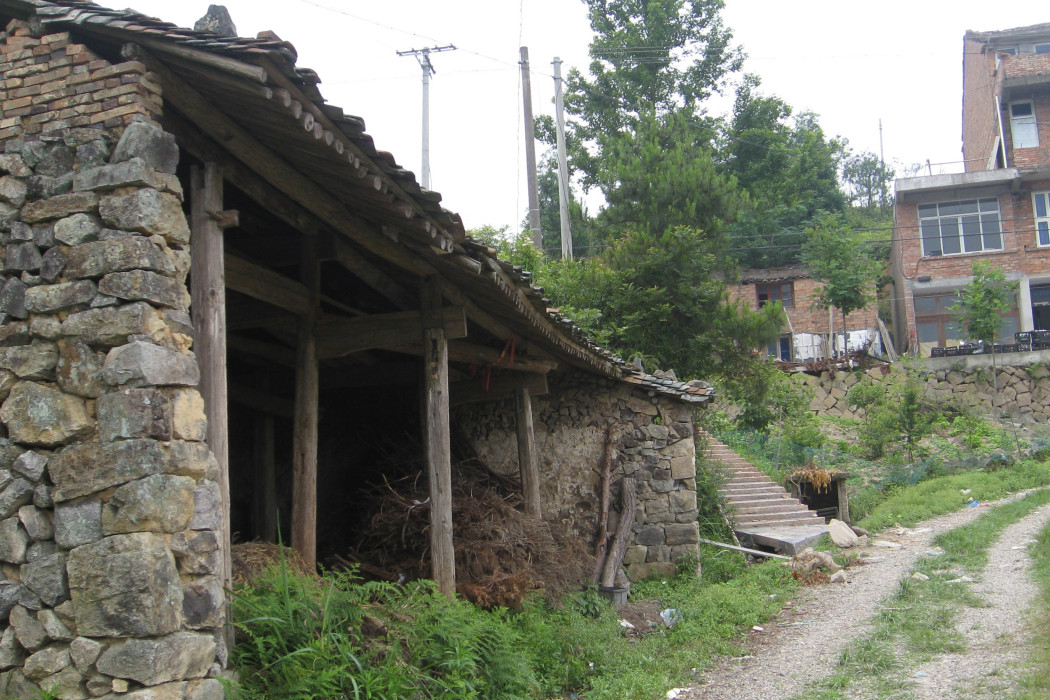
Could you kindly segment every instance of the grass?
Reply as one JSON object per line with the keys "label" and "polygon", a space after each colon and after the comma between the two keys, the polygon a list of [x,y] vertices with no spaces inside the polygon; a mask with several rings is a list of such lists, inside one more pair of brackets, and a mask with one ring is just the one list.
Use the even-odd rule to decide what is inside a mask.
{"label": "grass", "polygon": [[774,562],[748,566],[739,554],[704,550],[702,578],[688,574],[634,585],[631,601],[648,599],[656,609],[674,608],[681,618],[670,630],[661,627],[640,638],[628,637],[613,609],[591,589],[570,597],[558,608],[537,597],[518,610],[486,610],[439,595],[427,581],[401,586],[361,582],[346,574],[330,574],[320,581],[296,578],[277,568],[251,586],[241,589],[235,599],[235,614],[242,637],[233,653],[243,683],[233,694],[242,699],[335,697],[356,698],[444,697],[471,698],[659,698],[670,688],[694,680],[693,673],[719,655],[737,653],[745,630],[772,617],[797,586],[790,574]]}
{"label": "grass", "polygon": [[[1025,460],[1009,467],[996,470],[979,470],[928,479],[912,487],[899,490],[876,507],[869,516],[860,521],[859,525],[870,530],[877,530],[893,525],[910,526],[929,518],[954,511],[965,506],[968,498],[980,501],[997,500],[1011,493],[1050,484],[1050,463]],[[966,489],[970,490],[969,495],[961,492]]]}
{"label": "grass", "polygon": [[1020,691],[1016,697],[1020,700],[1037,700],[1050,697],[1050,625],[1046,624],[1050,621],[1050,525],[1040,535],[1031,551],[1032,561],[1031,575],[1039,589],[1039,594],[1036,602],[1029,614],[1029,626],[1034,631],[1029,658],[1029,665],[1020,683]]}
{"label": "grass", "polygon": [[[956,621],[963,606],[982,606],[984,602],[973,593],[968,584],[958,581],[962,572],[972,575],[979,575],[987,565],[989,549],[1007,527],[1050,501],[1050,490],[1040,490],[1014,501],[997,506],[972,522],[938,535],[933,543],[944,551],[940,556],[927,555],[918,560],[914,570],[928,576],[926,581],[905,576],[896,592],[873,619],[874,631],[868,636],[853,643],[842,655],[835,673],[802,697],[826,700],[849,697],[845,690],[854,682],[863,683],[880,697],[900,697],[909,682],[900,673],[905,666],[911,667],[941,654],[965,651],[965,638],[956,628]],[[1050,606],[1050,539],[1044,534],[1047,548],[1046,559],[1047,605]],[[1050,670],[1050,653],[1045,659]],[[1050,685],[1050,672],[1044,681]]]}

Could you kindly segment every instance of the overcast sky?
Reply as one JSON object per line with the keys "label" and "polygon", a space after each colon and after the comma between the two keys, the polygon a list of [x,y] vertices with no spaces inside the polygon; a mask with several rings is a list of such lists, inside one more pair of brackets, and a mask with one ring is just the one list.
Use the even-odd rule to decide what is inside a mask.
{"label": "overcast sky", "polygon": [[[296,46],[299,66],[315,69],[323,80],[319,88],[329,102],[363,118],[378,148],[393,153],[398,162],[419,175],[421,158],[421,69],[414,58],[397,56],[397,51],[453,43],[459,50],[433,55],[430,114],[432,188],[444,194],[443,205],[461,214],[468,229],[487,224],[517,228],[527,212],[518,48],[530,47],[534,114],[553,114],[552,58],[561,56],[565,74],[569,67],[588,68],[587,48],[591,36],[584,3],[577,0],[393,0],[378,3],[347,0],[225,0],[240,35],[249,37],[269,28]],[[760,75],[765,93],[777,94],[797,109],[816,112],[827,134],[847,138],[853,150],[880,152],[879,118],[887,163],[933,163],[934,172],[958,169],[961,158],[961,86],[962,36],[966,30],[996,30],[1050,21],[1043,2],[996,3],[985,0],[885,0],[864,3],[839,0],[726,0],[724,19],[747,54],[745,70]],[[207,9],[207,3],[194,0],[125,0],[119,3],[96,0],[107,6],[131,5],[135,10],[191,28]],[[725,111],[732,97],[710,105],[713,113]]]}

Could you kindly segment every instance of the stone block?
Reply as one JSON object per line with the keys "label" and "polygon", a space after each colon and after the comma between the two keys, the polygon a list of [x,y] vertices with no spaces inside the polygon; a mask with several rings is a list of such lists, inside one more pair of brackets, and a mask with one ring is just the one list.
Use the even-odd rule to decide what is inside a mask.
{"label": "stone block", "polygon": [[170,275],[175,272],[174,264],[161,248],[150,240],[139,235],[113,238],[85,243],[71,247],[66,250],[66,276],[72,279],[101,277],[111,273],[137,269],[150,270]]}
{"label": "stone block", "polygon": [[653,577],[666,577],[673,576],[676,572],[676,565],[672,562],[654,562],[650,563],[645,563],[635,564],[629,567],[629,575],[631,580],[636,582],[642,580]]}
{"label": "stone block", "polygon": [[40,276],[44,281],[51,282],[58,278],[65,268],[66,262],[66,249],[62,247],[52,247],[44,253],[39,271]]}
{"label": "stone block", "polygon": [[218,479],[218,465],[207,445],[199,442],[190,442],[174,440],[168,445],[169,455],[167,469],[168,473],[199,479],[204,478],[214,481]]}
{"label": "stone block", "polygon": [[59,356],[56,366],[56,380],[64,392],[88,398],[98,397],[104,389],[101,379],[101,374],[106,354],[92,350],[86,343],[76,342],[59,342]]}
{"label": "stone block", "polygon": [[102,278],[99,283],[99,289],[103,294],[130,301],[147,301],[155,305],[174,308],[185,309],[188,305],[188,293],[183,285],[176,279],[145,270],[131,270],[133,271],[111,273]]}
{"label": "stone block", "polygon": [[665,544],[665,534],[663,526],[652,525],[644,526],[635,536],[635,543],[638,545],[651,546]]}
{"label": "stone block", "polygon": [[70,644],[70,652],[72,661],[74,665],[81,674],[87,676],[91,671],[106,645],[93,639],[81,636],[74,639]]}
{"label": "stone block", "polygon": [[71,665],[70,653],[67,646],[55,644],[44,648],[26,658],[23,671],[27,678],[39,681],[48,676],[54,674]]}
{"label": "stone block", "polygon": [[24,562],[29,542],[29,538],[19,519],[15,517],[10,517],[0,521],[0,561],[13,564],[20,564]]}
{"label": "stone block", "polygon": [[14,318],[23,319],[27,316],[24,301],[27,287],[21,280],[16,277],[12,277],[6,281],[0,289],[0,313]]}
{"label": "stone block", "polygon": [[216,576],[206,576],[183,586],[183,617],[185,626],[191,629],[219,628],[225,623],[225,594],[221,583]]}
{"label": "stone block", "polygon": [[74,178],[72,188],[76,191],[91,191],[102,192],[124,187],[163,188],[163,183],[153,168],[140,158],[132,158],[122,162],[99,166],[78,172]]}
{"label": "stone block", "polygon": [[219,541],[215,530],[208,530],[187,535],[183,533],[179,533],[172,536],[170,544],[171,549],[177,560],[180,572],[185,574],[198,575],[218,574],[222,565]]}
{"label": "stone block", "polygon": [[71,282],[36,286],[26,290],[24,301],[27,312],[47,314],[68,310],[80,306],[87,307],[97,294],[96,284],[89,280],[79,280]]}
{"label": "stone block", "polygon": [[[67,565],[69,584],[79,633],[91,637],[151,637],[168,634],[178,629],[181,623],[182,593],[173,557],[159,536],[147,532],[107,537],[95,543],[78,547],[70,551]],[[111,647],[109,661],[104,669],[101,658],[98,665],[100,673],[152,683],[163,682],[174,678],[160,678],[152,674],[143,674],[148,680],[128,674],[120,665],[125,660],[134,668],[135,658],[125,653],[116,653]],[[149,641],[162,644],[161,640]]]}
{"label": "stone block", "polygon": [[222,508],[221,495],[218,484],[213,481],[205,481],[196,487],[193,496],[193,514],[188,527],[193,531],[210,530],[220,530],[222,518]]}
{"label": "stone block", "polygon": [[179,632],[155,639],[131,639],[113,646],[106,650],[97,661],[96,666],[100,672],[112,676],[136,681],[150,686],[178,680],[203,678],[215,659],[216,643],[212,635],[189,632]]}
{"label": "stone block", "polygon": [[172,413],[172,436],[176,439],[202,442],[206,440],[207,424],[203,398],[197,390],[191,389],[175,389],[169,391]]}
{"label": "stone block", "polygon": [[24,180],[10,175],[0,177],[0,201],[8,203],[15,207],[20,207],[25,202],[27,193],[27,185]]}
{"label": "stone block", "polygon": [[695,491],[685,490],[674,490],[671,495],[671,508],[676,512],[696,511],[697,507],[697,496]]}
{"label": "stone block", "polygon": [[4,267],[7,271],[16,272],[34,272],[39,270],[42,264],[42,256],[37,246],[31,242],[11,243],[6,245]]}
{"label": "stone block", "polygon": [[58,348],[53,342],[36,340],[30,345],[22,345],[10,347],[0,347],[0,369],[11,372],[21,379],[44,380],[52,378],[58,359]]}
{"label": "stone block", "polygon": [[88,697],[83,679],[73,666],[69,665],[58,672],[48,676],[39,682],[42,687],[48,688],[53,695],[60,700],[84,700]]}
{"label": "stone block", "polygon": [[187,682],[186,695],[186,700],[223,700],[225,697],[225,691],[221,682],[213,678],[208,678],[200,680]]}
{"label": "stone block", "polygon": [[21,475],[34,482],[38,481],[43,477],[48,460],[48,456],[32,451],[28,451],[19,455],[11,464],[11,471]]}
{"label": "stone block", "polygon": [[8,518],[14,515],[22,506],[26,505],[32,501],[34,490],[34,486],[26,480],[19,478],[14,479],[0,491],[0,518]]}
{"label": "stone block", "polygon": [[69,246],[74,246],[96,240],[102,228],[102,221],[96,216],[82,213],[78,213],[55,222],[53,228],[54,240]]}
{"label": "stone block", "polygon": [[88,413],[83,399],[63,392],[50,386],[26,381],[17,383],[0,408],[0,418],[7,427],[10,438],[21,444],[51,447],[62,445],[77,437],[94,432],[95,421]]}
{"label": "stone block", "polygon": [[46,633],[52,640],[59,641],[69,642],[74,639],[76,635],[69,628],[56,612],[50,609],[43,609],[37,613],[37,619],[44,628]]}
{"label": "stone block", "polygon": [[139,438],[149,438],[166,441],[171,439],[172,435],[173,410],[169,398],[156,389],[126,389],[121,391],[101,395],[98,399],[96,406],[101,441],[108,442],[120,439]]}
{"label": "stone block", "polygon": [[21,214],[23,221],[30,223],[36,223],[65,217],[77,213],[86,213],[94,211],[99,206],[99,198],[97,194],[90,192],[75,192],[73,193],[62,194],[46,199],[30,202],[23,206]]}
{"label": "stone block", "polygon": [[5,670],[15,667],[20,667],[24,663],[25,653],[23,649],[17,640],[14,628],[8,625],[0,638],[0,670]]}
{"label": "stone block", "polygon": [[24,587],[20,582],[7,580],[0,581],[0,619],[7,620],[10,612],[14,606],[18,605],[29,592]]}
{"label": "stone block", "polygon": [[628,566],[632,564],[641,563],[645,561],[648,547],[635,545],[636,546],[630,546],[626,549],[623,561],[624,566]]}
{"label": "stone block", "polygon": [[98,139],[77,146],[75,152],[76,162],[80,170],[83,170],[103,164],[108,156],[109,149],[104,140]]}
{"label": "stone block", "polygon": [[161,236],[171,244],[183,245],[189,242],[189,229],[180,202],[175,196],[149,188],[143,188],[129,194],[105,196],[99,201],[99,212],[106,224],[114,228]]}
{"label": "stone block", "polygon": [[22,566],[22,576],[24,585],[35,594],[47,605],[53,607],[69,599],[69,590],[66,572],[66,556],[61,553],[54,553]]}
{"label": "stone block", "polygon": [[34,614],[21,605],[16,605],[10,610],[9,621],[10,625],[15,629],[15,634],[18,641],[25,650],[34,652],[42,648],[48,640],[46,631],[36,618]]}
{"label": "stone block", "polygon": [[34,169],[36,174],[51,177],[58,177],[72,170],[74,165],[73,150],[63,142],[54,142],[47,145]]}
{"label": "stone block", "polygon": [[25,505],[18,509],[18,517],[31,541],[40,541],[53,539],[54,533],[50,512],[40,509],[33,505]]}
{"label": "stone block", "polygon": [[194,497],[195,481],[188,477],[164,475],[157,474],[129,483],[116,489],[108,503],[103,506],[102,517],[103,534],[139,532],[175,533],[184,530],[194,514]]}
{"label": "stone block", "polygon": [[175,173],[179,158],[179,152],[174,136],[151,124],[144,122],[134,122],[125,129],[110,158],[110,162],[117,163],[136,158],[140,158],[161,173]]}
{"label": "stone block", "polygon": [[112,349],[108,354],[104,365],[103,376],[106,381],[115,386],[139,387],[144,386],[196,386],[200,379],[199,368],[194,357],[169,348],[141,341],[136,341]]}
{"label": "stone block", "polygon": [[99,345],[118,346],[127,343],[130,335],[139,335],[150,337],[163,333],[165,329],[162,315],[148,304],[140,302],[121,306],[91,309],[71,314],[62,324],[63,335],[81,340],[89,345]]}
{"label": "stone block", "polygon": [[12,152],[0,155],[0,172],[4,173],[8,173],[17,177],[24,178],[33,175],[32,170],[26,164],[21,156],[16,153]]}
{"label": "stone block", "polygon": [[695,544],[699,542],[699,533],[698,526],[696,522],[691,523],[669,524],[664,527],[666,535],[666,543],[670,545]]}
{"label": "stone block", "polygon": [[54,484],[53,495],[56,501],[60,502],[91,494],[138,479],[155,474],[165,473],[169,459],[168,451],[154,440],[137,439],[110,443],[83,443],[70,446],[52,456],[48,467]]}
{"label": "stone block", "polygon": [[696,474],[695,457],[688,456],[672,457],[670,463],[671,478],[676,480],[694,478]]}

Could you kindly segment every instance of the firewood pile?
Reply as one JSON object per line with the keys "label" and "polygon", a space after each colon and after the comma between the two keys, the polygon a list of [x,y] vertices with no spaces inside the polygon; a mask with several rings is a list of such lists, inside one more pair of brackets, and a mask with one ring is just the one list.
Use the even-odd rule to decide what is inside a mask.
{"label": "firewood pile", "polygon": [[[518,482],[490,471],[475,458],[453,466],[453,528],[458,593],[481,606],[517,607],[530,592],[541,592],[553,600],[582,585],[593,565],[593,558],[580,540],[558,532],[557,524],[527,516],[523,511]],[[335,569],[356,565],[360,573],[368,577],[396,581],[430,577],[429,529],[430,506],[424,472],[394,479],[385,478],[366,487],[365,501],[373,510],[355,545],[327,562]]]}

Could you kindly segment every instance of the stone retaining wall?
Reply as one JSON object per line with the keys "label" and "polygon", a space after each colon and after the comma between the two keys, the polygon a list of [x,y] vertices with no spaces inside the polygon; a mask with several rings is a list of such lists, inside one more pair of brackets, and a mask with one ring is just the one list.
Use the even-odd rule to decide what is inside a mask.
{"label": "stone retaining wall", "polygon": [[[608,381],[576,378],[551,373],[549,394],[532,398],[537,447],[540,457],[541,498],[545,520],[561,522],[569,532],[592,543],[596,535],[600,498],[599,470],[602,464],[607,425],[615,424],[615,458],[613,478],[613,520],[609,530],[615,531],[620,500],[619,485],[622,476],[636,477],[639,507],[624,563],[630,580],[673,573],[678,558],[698,556],[698,540],[695,456],[692,415],[687,405]],[[455,419],[472,438],[480,458],[497,472],[518,475],[514,408],[510,401],[467,405],[456,410]]]}
{"label": "stone retaining wall", "polygon": [[206,427],[188,316],[189,231],[183,212],[176,143],[154,123],[161,104],[157,86],[140,63],[111,65],[62,34],[34,37],[24,23],[12,22],[0,37],[0,240],[4,244],[0,313],[0,697],[28,698],[49,687],[62,699],[103,698],[219,700],[224,690],[215,677],[226,654],[220,630],[224,622],[217,464],[204,443]]}
{"label": "stone retaining wall", "polygon": [[[1044,363],[998,367],[996,375],[998,386],[997,393],[991,367],[973,367],[960,362],[950,369],[920,369],[926,385],[926,398],[938,404],[954,403],[972,408],[985,415],[1003,411],[1024,421],[1043,422],[1050,420],[1050,367]],[[824,372],[819,375],[795,374],[790,376],[814,395],[808,407],[815,412],[831,416],[863,417],[863,411],[850,409],[846,399],[847,391],[866,375],[877,383],[904,380],[904,371],[899,362],[884,368],[875,368],[861,372]],[[1009,357],[997,356],[1000,362]]]}

